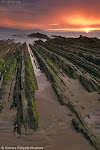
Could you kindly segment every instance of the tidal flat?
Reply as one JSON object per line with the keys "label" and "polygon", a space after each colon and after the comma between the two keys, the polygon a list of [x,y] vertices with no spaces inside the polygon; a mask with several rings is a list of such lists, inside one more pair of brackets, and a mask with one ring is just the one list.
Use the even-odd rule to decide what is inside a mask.
{"label": "tidal flat", "polygon": [[0,146],[35,146],[42,147],[46,150],[67,150],[65,149],[72,150],[95,150],[93,149],[100,150],[100,82],[100,40],[96,38],[90,38],[83,36],[78,37],[80,38],[67,38],[59,36],[54,37],[56,38],[49,38],[45,41],[41,40],[34,41],[32,38],[33,42],[14,42],[14,40],[0,40]]}

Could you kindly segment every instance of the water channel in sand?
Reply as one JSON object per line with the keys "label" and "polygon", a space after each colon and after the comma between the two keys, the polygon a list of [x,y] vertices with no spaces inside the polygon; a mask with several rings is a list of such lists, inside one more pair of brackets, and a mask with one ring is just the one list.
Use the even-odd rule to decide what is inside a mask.
{"label": "water channel in sand", "polygon": [[[28,47],[31,58],[32,63],[36,77],[38,85],[38,89],[35,93],[36,106],[36,110],[38,115],[39,123],[39,130],[34,134],[37,135],[41,138],[37,139],[36,136],[33,137],[33,141],[38,141],[39,144],[43,146],[45,150],[67,150],[65,149],[72,150],[83,150],[85,149],[90,150],[94,149],[91,145],[84,137],[82,134],[76,133],[76,132],[73,127],[71,121],[73,117],[73,115],[71,116],[68,115],[72,112],[65,106],[61,106],[55,93],[50,83],[43,72],[40,70],[37,62],[36,59],[33,54],[29,47]],[[45,139],[45,143],[44,144],[42,139]]]}

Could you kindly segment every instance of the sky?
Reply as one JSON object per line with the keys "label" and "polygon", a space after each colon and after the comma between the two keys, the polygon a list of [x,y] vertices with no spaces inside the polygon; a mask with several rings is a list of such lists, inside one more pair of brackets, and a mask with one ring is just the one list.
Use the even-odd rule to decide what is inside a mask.
{"label": "sky", "polygon": [[40,29],[52,31],[78,31],[89,32],[95,30],[99,30],[100,32],[100,0],[0,0],[0,26],[11,27],[15,28],[28,29],[38,28]]}

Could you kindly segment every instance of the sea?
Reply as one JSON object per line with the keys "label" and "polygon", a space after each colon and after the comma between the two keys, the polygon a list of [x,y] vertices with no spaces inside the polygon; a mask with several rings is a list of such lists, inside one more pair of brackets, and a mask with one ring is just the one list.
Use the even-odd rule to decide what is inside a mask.
{"label": "sea", "polygon": [[[31,43],[37,40],[40,40],[37,38],[31,38],[27,37],[28,33],[27,34],[25,33],[20,33],[6,32],[0,32],[0,40],[4,40],[11,39],[15,41],[13,42],[18,42],[25,43],[23,42],[30,43]],[[51,38],[53,38],[53,35],[60,36],[68,38],[72,37],[70,38],[78,38],[80,35],[92,38],[92,37],[96,37],[96,38],[100,39],[100,31],[98,32],[91,32],[87,33],[83,32],[44,32],[44,34],[45,34]],[[46,41],[44,39],[41,40]],[[15,35],[17,36],[14,36]]]}

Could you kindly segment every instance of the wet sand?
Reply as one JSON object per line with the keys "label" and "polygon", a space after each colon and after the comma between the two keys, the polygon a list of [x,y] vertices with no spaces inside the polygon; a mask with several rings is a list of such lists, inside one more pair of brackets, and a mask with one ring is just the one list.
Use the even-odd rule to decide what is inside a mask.
{"label": "wet sand", "polygon": [[[85,149],[90,150],[94,149],[89,142],[85,139],[83,135],[76,132],[72,125],[71,121],[74,116],[69,116],[69,114],[72,114],[70,110],[65,106],[61,106],[55,93],[50,83],[43,72],[40,70],[36,60],[32,54],[31,57],[33,64],[34,69],[37,80],[38,85],[38,89],[35,93],[36,105],[36,109],[38,116],[39,122],[39,126],[38,131],[36,131],[35,135],[37,135],[32,138],[36,141],[46,149],[49,150],[56,150],[54,149],[61,150],[61,149],[64,150],[68,149],[71,150],[78,150],[82,149],[83,150]],[[36,136],[39,136],[41,139],[40,141],[38,138],[36,139]],[[43,143],[43,139],[45,139],[44,145]]]}
{"label": "wet sand", "polygon": [[[20,139],[16,138],[13,132],[13,123],[15,119],[16,113],[15,111],[11,110],[9,110],[10,106],[10,101],[8,104],[7,97],[7,92],[4,99],[5,103],[5,108],[4,112],[2,111],[0,115],[0,146],[4,145],[7,146],[40,146],[44,148],[44,150],[94,150],[94,149],[90,143],[85,138],[82,134],[76,132],[72,124],[71,120],[75,117],[69,109],[65,106],[60,105],[60,104],[56,95],[50,83],[43,72],[42,73],[34,57],[31,56],[32,62],[37,80],[38,85],[38,89],[35,93],[36,107],[37,116],[38,114],[39,127],[37,131],[30,130],[24,131],[23,129]],[[72,116],[69,115],[72,114]],[[6,87],[7,88],[10,86]]]}
{"label": "wet sand", "polygon": [[68,78],[67,75],[65,79],[64,77],[63,79],[66,84],[68,88],[67,87],[67,91],[66,91],[68,96],[78,109],[81,113],[85,120],[89,125],[98,138],[100,139],[100,103],[99,98],[100,100],[100,94],[99,94],[96,92],[89,93],[80,83],[79,81],[71,78]]}

